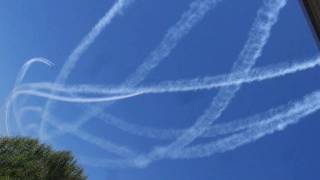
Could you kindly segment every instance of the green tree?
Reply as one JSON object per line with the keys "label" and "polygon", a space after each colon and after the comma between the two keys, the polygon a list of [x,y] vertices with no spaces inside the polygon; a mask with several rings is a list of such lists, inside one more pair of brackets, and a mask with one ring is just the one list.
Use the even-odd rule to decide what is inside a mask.
{"label": "green tree", "polygon": [[72,155],[69,151],[53,151],[51,147],[47,145],[41,144],[37,140],[33,139],[19,137],[7,138],[9,137],[0,138],[0,179],[8,179],[39,180],[85,180],[86,178],[84,175],[83,171],[80,167],[76,165],[76,161]]}

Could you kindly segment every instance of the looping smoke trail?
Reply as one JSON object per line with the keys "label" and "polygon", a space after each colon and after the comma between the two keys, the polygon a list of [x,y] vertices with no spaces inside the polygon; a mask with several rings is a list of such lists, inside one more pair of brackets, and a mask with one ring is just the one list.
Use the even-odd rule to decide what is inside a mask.
{"label": "looping smoke trail", "polygon": [[[130,4],[134,2],[134,0],[117,0],[110,10],[106,12],[106,13],[83,39],[80,43],[72,52],[67,59],[67,60],[59,74],[56,79],[55,83],[59,83],[63,84],[73,69],[80,58],[101,33],[105,28],[108,24],[109,25],[116,16],[121,14]],[[45,131],[45,125],[47,122],[48,118],[46,117],[48,113],[52,107],[53,106],[52,101],[48,100],[45,106],[45,108],[42,115],[39,133],[40,139],[42,139],[44,135]]]}
{"label": "looping smoke trail", "polygon": [[21,69],[17,76],[16,81],[14,87],[15,87],[21,84],[21,83],[29,70],[33,64],[38,63],[44,64],[50,67],[51,67],[55,64],[54,63],[47,59],[43,57],[35,57],[37,58],[33,58],[29,60],[25,63],[24,64]]}
{"label": "looping smoke trail", "polygon": [[102,96],[112,95],[116,99],[119,95],[120,97],[128,94],[129,98],[136,95],[151,94],[166,93],[190,91],[209,90],[220,87],[236,85],[271,79],[295,73],[313,68],[320,65],[320,57],[316,57],[300,62],[282,63],[261,68],[256,68],[247,73],[242,72],[238,73],[225,74],[213,76],[183,80],[169,81],[161,82],[154,85],[142,86],[134,87],[136,88],[125,87],[90,85],[74,85],[72,86],[55,84],[42,82],[43,83],[29,83],[20,85],[16,90],[25,90],[49,91],[54,91],[58,93],[62,93],[90,95],[104,95]]}
{"label": "looping smoke trail", "polygon": [[[29,60],[25,63],[24,64],[21,69],[17,76],[13,89],[14,89],[20,85],[25,77],[30,68],[36,63],[44,64],[50,67],[54,65],[51,61],[45,58],[41,57],[36,57],[38,58],[33,58]],[[16,116],[16,108],[15,110],[16,105],[14,101],[12,101],[14,92],[14,90],[13,90],[10,95],[9,95],[5,105],[5,119],[6,135],[9,136],[11,135],[9,128],[9,122],[8,124],[10,113],[10,109],[12,102],[13,104],[13,109],[16,121],[18,127],[18,131],[21,133],[23,133],[23,129],[19,119]]]}
{"label": "looping smoke trail", "polygon": [[[276,22],[281,9],[286,5],[287,1],[285,0],[272,0],[268,1],[264,1],[263,7],[259,9],[257,17],[254,22],[253,26],[249,34],[249,38],[245,44],[244,48],[241,52],[238,60],[234,64],[231,72],[249,72],[252,67],[256,62],[257,58],[261,56],[262,50],[270,36],[271,29]],[[222,88],[218,93],[218,95],[213,99],[212,103],[208,109],[199,118],[194,125],[185,132],[175,141],[167,146],[161,147],[156,148],[142,159],[139,163],[148,164],[153,161],[161,159],[169,156],[170,152],[178,151],[184,147],[189,144],[204,133],[211,125],[215,121],[220,117],[222,113],[227,107],[236,93],[240,89],[240,85],[235,85]]]}

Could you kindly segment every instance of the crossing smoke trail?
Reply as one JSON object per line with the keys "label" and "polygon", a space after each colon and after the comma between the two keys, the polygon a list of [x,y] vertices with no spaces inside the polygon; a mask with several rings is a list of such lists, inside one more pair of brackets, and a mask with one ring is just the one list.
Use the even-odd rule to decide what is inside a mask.
{"label": "crossing smoke trail", "polygon": [[255,126],[241,133],[235,134],[226,138],[213,142],[203,145],[198,145],[180,150],[169,155],[172,158],[197,158],[209,156],[215,153],[221,153],[227,151],[232,150],[240,146],[254,141],[266,135],[271,134],[277,131],[282,131],[288,126],[296,123],[303,118],[316,112],[320,109],[320,91],[317,91],[308,95],[304,97],[302,101],[296,102],[291,105],[289,105],[288,109],[283,112],[278,113],[271,116],[265,120],[261,119],[257,126]]}
{"label": "crossing smoke trail", "polygon": [[[186,129],[159,129],[151,127],[140,125],[130,123],[121,119],[110,114],[100,114],[98,118],[105,122],[108,126],[109,125],[116,127],[125,132],[144,137],[156,139],[169,140],[174,139],[178,137],[183,134]],[[250,128],[259,124],[261,119],[266,119],[274,114],[276,114],[284,111],[286,107],[282,106],[272,109],[266,112],[250,117],[233,121],[231,122],[214,125],[207,130],[201,137],[214,137],[222,135],[225,135],[237,132],[245,129]],[[52,134],[51,136],[56,136],[60,135],[59,130],[56,134]],[[67,131],[68,129],[61,128],[60,131]],[[20,110],[25,112],[24,108],[29,109],[29,107],[25,107]],[[72,128],[77,129],[77,124]],[[62,127],[68,125],[61,125]],[[47,137],[50,138],[52,137]]]}
{"label": "crossing smoke trail", "polygon": [[[55,82],[55,83],[59,83],[63,84],[73,69],[80,58],[83,54],[96,39],[101,33],[105,28],[106,26],[110,24],[115,17],[123,12],[134,0],[117,0],[110,10],[107,12],[91,30],[84,38],[80,43],[72,52],[67,59],[67,60],[62,69]],[[48,100],[45,106],[45,108],[42,115],[42,120],[40,125],[39,134],[41,140],[43,138],[45,125],[47,123],[48,119],[47,114],[48,116],[48,111],[52,108],[53,104],[50,100]]]}
{"label": "crossing smoke trail", "polygon": [[[33,65],[37,63],[45,64],[46,65],[50,67],[54,65],[51,61],[47,59],[42,57],[37,57],[39,58],[33,58],[27,61],[22,67],[20,71],[17,76],[14,86],[14,89],[17,87],[21,84],[27,73],[32,66]],[[14,91],[9,95],[5,105],[5,119],[6,135],[9,136],[11,135],[9,128],[9,121],[8,123],[10,116],[10,110],[11,104],[13,105],[13,109],[15,117],[16,122],[18,127],[18,131],[23,133],[23,129],[19,119],[16,116],[16,108],[15,110],[16,105],[13,97]]]}
{"label": "crossing smoke trail", "polygon": [[[222,75],[206,78],[207,79],[224,79],[221,81],[228,85],[235,85],[230,83],[240,82],[238,83],[250,82],[253,80],[263,80],[269,78],[273,78],[276,76],[282,76],[286,74],[293,73],[315,67],[319,64],[319,57],[318,57],[300,62],[284,63],[273,65],[261,68],[252,69],[247,77],[241,77],[244,75],[230,75],[230,77],[238,77],[244,79],[236,79],[232,78],[231,82],[225,82],[226,76],[228,75]],[[99,119],[103,120],[106,124],[117,127],[125,132],[145,137],[159,139],[173,139],[182,134],[185,129],[160,129],[133,124],[125,121],[110,114],[103,113],[98,116]],[[118,88],[111,89],[111,90],[106,87],[95,88],[93,91],[89,84],[86,88],[80,88],[84,86],[69,87],[70,89],[66,87],[61,87],[54,89],[55,92],[62,91],[69,93],[75,94],[80,92],[85,93],[109,94],[118,93],[145,93],[148,91],[140,89],[155,89],[148,87],[142,87],[132,88],[135,90],[118,90]],[[235,122],[228,124],[219,125],[211,127],[202,135],[205,137],[212,137],[229,133],[235,130],[241,130],[257,122],[256,118],[251,118],[252,120],[248,119],[238,120]],[[22,85],[21,89],[25,90],[28,89],[32,90],[44,88],[50,91],[54,84],[38,83],[40,84],[35,83],[29,84]],[[174,81],[175,83],[169,82],[159,84],[170,84],[170,89],[177,88],[178,85],[183,83]],[[58,131],[50,136],[55,137],[64,133],[60,131]],[[200,87],[194,83],[187,83],[192,87]],[[273,109],[271,112],[266,113],[269,117],[271,113],[276,113]],[[79,128],[79,124],[75,123],[74,128]],[[216,82],[213,81],[214,84],[220,84],[220,81]],[[180,87],[177,89],[188,89],[184,87]],[[162,85],[157,85],[157,87],[162,87]],[[208,85],[211,87],[216,87],[213,85]],[[187,80],[192,82],[195,80]],[[17,91],[21,90],[18,87]],[[201,83],[203,80],[200,80]]]}
{"label": "crossing smoke trail", "polygon": [[153,69],[158,66],[161,61],[170,55],[172,51],[178,44],[181,40],[183,38],[189,33],[194,26],[202,20],[209,10],[213,9],[218,3],[223,0],[197,0],[192,2],[189,9],[185,12],[182,15],[178,22],[168,30],[163,39],[160,43],[149,55],[145,60],[137,69],[134,74],[131,75],[125,82],[123,86],[129,87],[135,86],[142,82]]}
{"label": "crossing smoke trail", "polygon": [[[132,88],[126,87],[119,87],[92,85],[75,85],[71,86],[48,83],[32,83],[24,84],[17,88],[16,91],[29,91],[33,90],[45,93],[48,91],[54,91],[57,93],[68,93],[64,96],[71,96],[68,94],[85,95],[100,95],[107,96],[114,95],[113,98],[123,99],[121,98],[127,94],[128,98],[145,94],[171,93],[176,92],[207,90],[227,86],[237,85],[247,83],[251,83],[255,81],[261,81],[296,73],[302,71],[310,69],[320,65],[320,57],[310,59],[300,62],[282,63],[275,65],[270,65],[266,67],[253,69],[247,73],[242,72],[238,73],[225,74],[200,78],[181,80],[160,82],[154,85],[140,86]],[[77,101],[70,98],[69,102]],[[99,100],[91,100],[95,102]],[[111,101],[107,99],[104,101]]]}
{"label": "crossing smoke trail", "polygon": [[[231,72],[249,72],[251,68],[255,63],[258,57],[260,57],[262,50],[270,36],[270,32],[272,27],[276,23],[281,9],[286,5],[287,1],[285,0],[272,0],[268,1],[264,1],[263,7],[258,11],[258,15],[249,34],[249,37],[238,59],[234,64]],[[163,147],[157,147],[145,157],[137,161],[138,164],[147,164],[153,161],[161,159],[169,156],[170,152],[179,151],[177,150],[181,149],[203,134],[210,126],[214,121],[218,119],[224,110],[225,110],[236,93],[240,89],[240,85],[224,87],[219,91],[217,96],[213,99],[212,103],[202,116],[200,116],[196,123],[181,136],[175,141],[167,146]]]}
{"label": "crossing smoke trail", "polygon": [[[149,54],[141,65],[137,69],[133,74],[128,77],[122,85],[124,87],[133,87],[137,85],[143,81],[150,72],[160,64],[162,60],[169,56],[173,49],[177,46],[181,39],[187,35],[195,25],[201,21],[208,12],[210,10],[214,8],[221,0],[194,0],[190,5],[188,10],[183,13],[181,17],[176,24],[171,27],[166,33],[159,45]],[[79,121],[80,126],[88,121],[93,117],[100,113],[102,113],[105,107],[96,107],[89,109],[88,113],[83,116]],[[109,103],[104,106],[111,105],[111,103]]]}
{"label": "crossing smoke trail", "polygon": [[[272,6],[272,4],[267,4],[263,9],[259,11],[257,20],[251,33],[252,37],[248,41],[244,51],[241,54],[239,59],[242,60],[244,57],[244,62],[240,61],[235,63],[234,70],[235,72],[244,70],[246,73],[253,66],[255,61],[260,55],[262,48],[265,44],[270,34],[270,30],[273,25],[277,20],[277,16],[280,10],[286,3],[286,1],[279,1],[276,6]],[[136,163],[147,163],[151,160],[155,160],[166,154],[167,154],[168,150],[173,149],[177,150],[191,142],[198,136],[202,134],[211,122],[211,121],[206,118],[211,116],[212,113],[207,113],[205,113],[199,121],[175,142],[160,151],[157,149],[147,157],[145,162],[141,161]],[[218,103],[220,99],[226,103],[215,105],[217,104],[213,104],[213,108],[210,108],[208,112],[212,109],[215,110],[215,107],[218,107],[217,115],[215,119],[219,116],[222,111],[227,105],[230,100],[235,93],[240,87],[237,86],[233,87],[229,87],[226,89],[221,91],[217,97]],[[269,21],[265,24],[261,24],[259,17],[260,16],[265,18]],[[261,35],[256,37],[256,34]],[[247,59],[252,60],[250,61],[246,61]]]}
{"label": "crossing smoke trail", "polygon": [[[128,98],[143,94],[152,93],[177,92],[190,90],[209,89],[216,87],[246,83],[274,78],[277,76],[282,76],[315,67],[315,66],[319,65],[319,57],[318,57],[300,62],[282,63],[277,65],[273,65],[261,68],[252,69],[245,78],[243,73],[224,75],[220,75],[211,77],[207,77],[200,80],[196,79],[179,81],[172,81],[160,83],[157,85],[149,87],[125,88],[121,89],[121,87],[111,89],[107,87],[97,87],[88,85],[86,86],[67,87],[58,87],[51,89],[55,87],[52,83],[38,83],[26,84],[16,90],[16,93],[39,96],[67,102],[87,103],[94,102],[101,102],[117,100],[124,98]],[[134,134],[152,138],[169,139],[176,137],[182,133],[181,130],[163,130],[131,124],[109,114],[102,114],[98,117],[108,124],[119,128],[120,129]],[[110,97],[90,98],[65,97],[49,94],[52,90],[56,92],[63,91],[69,94],[83,93],[114,94],[126,93],[129,95],[119,95]],[[35,90],[43,88],[50,91],[46,93]],[[57,132],[56,135],[64,133],[62,132]],[[228,83],[227,77],[231,77]],[[76,123],[75,127],[80,127]],[[208,136],[206,132],[203,136]],[[24,91],[20,91],[21,88]],[[207,132],[213,132],[212,130]]]}
{"label": "crossing smoke trail", "polygon": [[[132,134],[150,138],[159,139],[174,139],[180,136],[187,129],[160,129],[129,123],[109,114],[101,114],[98,118],[104,121],[106,124],[114,126],[124,131]],[[280,114],[287,111],[292,106],[284,105],[286,106],[280,106],[276,108],[271,109],[266,112],[253,116],[247,118],[231,121],[233,122],[224,123],[211,126],[201,137],[215,137],[220,135],[224,135],[237,132],[245,129],[254,127],[261,123],[260,121],[264,121],[264,119],[269,119],[275,114]],[[21,112],[29,111],[30,107],[25,107],[21,109]],[[65,131],[67,130],[62,128],[61,130]],[[76,126],[72,128],[77,129]]]}
{"label": "crossing smoke trail", "polygon": [[[40,114],[42,110],[42,108],[37,106],[27,106],[20,108],[16,113],[17,115],[17,119],[21,121],[26,114],[29,113],[36,113]],[[25,129],[28,131],[32,131],[33,129],[35,133],[38,128],[39,128],[37,124],[35,123],[30,123],[25,126]],[[27,133],[22,134],[24,135]]]}
{"label": "crossing smoke trail", "polygon": [[[316,91],[303,97],[303,99],[273,108],[265,112],[244,119],[248,122],[239,122],[239,125],[250,124],[248,120],[255,122],[255,123],[242,129],[240,132],[235,128],[230,128],[231,131],[227,130],[232,134],[206,144],[195,145],[187,148],[177,150],[169,154],[169,158],[176,159],[185,159],[206,157],[218,153],[222,153],[233,150],[239,147],[257,140],[273,133],[284,130],[290,125],[297,123],[304,118],[320,110],[320,91]],[[141,162],[148,161],[145,156],[138,157],[134,159],[118,159],[114,160],[108,159],[102,159],[84,158],[82,162],[89,165],[99,167],[115,167],[119,168],[130,167],[136,167],[140,168],[146,166]],[[224,123],[228,126],[233,123]],[[218,126],[225,126],[223,125],[216,125],[218,131]],[[98,162],[95,164],[92,162]]]}
{"label": "crossing smoke trail", "polygon": [[[84,94],[93,94],[106,95],[121,94],[112,97],[96,98],[79,98],[83,100],[89,100],[92,102],[99,102],[104,101],[119,100],[123,98],[128,98],[150,93],[160,93],[203,90],[225,86],[236,85],[246,83],[250,83],[254,81],[260,81],[274,78],[276,77],[294,73],[316,67],[320,61],[319,57],[318,57],[308,59],[301,62],[297,61],[277,64],[278,65],[270,65],[266,67],[252,69],[245,78],[245,73],[234,73],[226,75],[220,75],[198,79],[184,80],[161,82],[156,85],[146,86],[140,86],[136,88],[131,88],[100,86],[87,85],[73,86],[61,86],[50,83],[32,83],[20,85],[15,91],[20,92],[22,89],[25,94],[31,91],[30,95],[36,95],[42,91],[39,90],[45,90],[49,92],[42,92],[41,96],[45,97],[54,95],[48,93],[53,91],[58,92],[69,93],[63,98],[67,99],[66,102],[80,102],[74,96],[70,97],[70,93],[74,95],[79,93]],[[181,134],[172,130],[161,130],[153,128],[136,125],[130,123],[122,120],[110,114],[100,113],[102,114],[97,116],[108,124],[133,134],[144,136],[152,138],[167,139],[173,138]],[[64,134],[63,132],[59,131],[50,136],[53,137]],[[76,123],[74,127],[79,128],[82,124]],[[228,81],[228,77],[230,77]],[[51,98],[54,99],[58,98]]]}
{"label": "crossing smoke trail", "polygon": [[[117,155],[121,157],[130,158],[137,156],[134,152],[130,150],[126,147],[117,145],[113,143],[100,138],[98,138],[89,134],[84,131],[70,127],[66,126],[63,126],[56,121],[49,121],[50,124],[58,128],[59,130],[64,131],[68,133],[72,133],[77,137],[85,141],[95,145],[106,151]],[[28,112],[41,113],[42,109],[43,108],[35,106],[31,106],[29,107],[24,107],[18,111],[18,117],[21,118],[24,114]],[[50,115],[51,120],[56,118],[52,115]],[[32,124],[31,128],[36,127],[38,127],[36,125]],[[30,128],[30,127],[31,126],[27,127]]]}
{"label": "crossing smoke trail", "polygon": [[[30,66],[35,62],[41,62],[41,60],[35,60],[28,65],[29,62],[23,67],[16,81],[14,90],[7,103],[6,108],[6,122],[7,134],[10,135],[8,122],[11,104],[15,112],[15,98],[20,95],[30,95],[44,97],[48,99],[53,100],[76,103],[87,103],[113,101],[130,98],[144,94],[153,93],[160,93],[190,91],[223,87],[215,99],[221,100],[218,105],[213,102],[214,119],[210,119],[210,109],[189,129],[175,129],[169,130],[153,129],[148,127],[135,125],[122,121],[111,115],[101,113],[97,116],[108,123],[133,134],[155,138],[166,139],[170,139],[179,138],[169,146],[159,147],[155,148],[151,153],[145,155],[139,156],[127,147],[117,145],[96,137],[78,129],[80,125],[73,126],[63,125],[58,122],[48,110],[46,116],[54,121],[48,121],[48,124],[55,126],[61,131],[73,134],[83,140],[94,144],[109,152],[128,159],[110,160],[101,160],[95,165],[100,166],[108,164],[111,166],[121,166],[125,163],[129,166],[143,167],[147,165],[151,162],[165,157],[175,159],[182,159],[205,157],[217,153],[225,152],[254,141],[274,132],[283,130],[288,126],[297,122],[301,119],[319,110],[320,90],[307,96],[301,101],[277,108],[274,108],[264,113],[235,122],[216,125],[211,125],[220,115],[228,105],[230,101],[243,83],[250,83],[254,81],[261,81],[308,69],[319,65],[319,57],[311,61],[293,64],[281,64],[281,66],[263,68],[250,70],[255,61],[260,55],[263,47],[266,43],[272,26],[277,20],[277,16],[280,10],[286,5],[286,0],[279,1],[273,0],[268,0],[271,2],[280,2],[276,8],[272,4],[268,4],[267,10],[273,10],[270,12],[259,12],[267,16],[270,22],[259,24],[261,29],[256,32],[254,30],[250,33],[263,34],[262,38],[255,37],[247,42],[256,43],[244,46],[250,50],[245,49],[234,66],[231,74],[189,80],[169,81],[149,86],[142,86],[134,87],[143,80],[143,73],[136,77],[132,76],[132,81],[126,81],[127,85],[123,85],[118,87],[103,87],[86,85],[80,86],[66,86],[57,84],[43,83],[32,83],[20,85]],[[213,136],[231,134],[227,137],[206,144],[202,144],[190,147],[185,147],[195,139],[199,137],[212,137]],[[20,119],[25,111],[34,111],[41,112],[41,108],[27,108],[18,113],[13,113]],[[114,96],[92,97],[92,94],[105,95],[112,95]],[[45,63],[45,58],[42,63],[49,65],[50,62]],[[19,129],[23,126],[17,122]],[[247,57],[250,61],[250,56],[252,61],[246,62]],[[87,93],[90,97],[82,96]],[[241,56],[245,60],[241,63]],[[86,159],[85,161],[90,162],[90,159]],[[47,104],[49,108],[50,100]],[[137,128],[141,128],[139,133]],[[63,78],[66,79],[68,75]]]}

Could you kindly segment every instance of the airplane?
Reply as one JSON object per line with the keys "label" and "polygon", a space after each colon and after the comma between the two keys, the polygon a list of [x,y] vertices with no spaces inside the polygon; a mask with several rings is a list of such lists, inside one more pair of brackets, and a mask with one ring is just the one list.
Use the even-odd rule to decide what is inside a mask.
{"label": "airplane", "polygon": [[320,49],[320,0],[301,0],[302,6],[304,7],[305,13],[309,21],[317,40]]}

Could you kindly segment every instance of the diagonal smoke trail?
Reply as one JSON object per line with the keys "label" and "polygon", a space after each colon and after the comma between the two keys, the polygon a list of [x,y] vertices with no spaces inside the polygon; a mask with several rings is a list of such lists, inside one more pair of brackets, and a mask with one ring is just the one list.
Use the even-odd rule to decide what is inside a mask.
{"label": "diagonal smoke trail", "polygon": [[[113,19],[129,6],[134,0],[117,0],[110,10],[107,12],[91,30],[84,38],[80,43],[72,52],[67,59],[67,60],[62,69],[55,82],[63,84],[64,83],[71,72],[80,58],[83,54],[85,52],[101,33],[105,28],[105,27],[111,23]],[[53,104],[50,100],[48,100],[45,106],[45,108],[41,118],[42,120],[40,127],[39,133],[40,139],[43,138],[45,129],[45,124],[46,124],[48,120],[47,115],[48,115],[48,111],[52,108]]]}
{"label": "diagonal smoke trail", "polygon": [[269,134],[272,134],[277,131],[282,131],[288,126],[292,124],[298,123],[301,119],[314,113],[320,110],[320,91],[316,91],[306,96],[300,101],[293,103],[289,104],[285,110],[281,112],[272,114],[266,118],[256,118],[261,121],[257,125],[250,128],[243,132],[235,134],[219,140],[210,143],[198,145],[180,150],[170,154],[170,157],[175,159],[178,158],[197,158],[209,156],[216,153],[222,153],[226,151],[232,150],[238,147],[249,143],[257,140]]}
{"label": "diagonal smoke trail", "polygon": [[[199,23],[209,11],[215,7],[218,3],[223,0],[196,0],[191,3],[189,9],[183,13],[181,17],[176,24],[171,27],[166,33],[159,45],[147,56],[143,63],[139,66],[135,72],[126,79],[122,86],[127,87],[132,87],[137,85],[142,82],[151,71],[159,65],[162,60],[169,56],[173,49],[177,46],[181,39],[185,37],[197,23]],[[103,112],[104,107],[94,107],[86,114],[79,120],[79,124],[84,124],[92,118],[98,114]],[[110,105],[110,103],[105,105],[105,106]]]}
{"label": "diagonal smoke trail", "polygon": [[[254,125],[246,127],[243,131],[239,132],[234,131],[229,133],[235,133],[226,137],[204,144],[195,145],[190,147],[171,152],[168,156],[173,159],[185,159],[206,157],[218,153],[222,153],[233,150],[237,148],[255,141],[273,133],[284,130],[290,125],[296,124],[304,118],[317,112],[320,110],[320,91],[316,91],[303,97],[304,99],[293,102],[271,109],[264,113],[261,113],[251,117],[245,118],[246,119],[251,119],[256,122]],[[102,167],[117,167],[121,168],[128,167],[135,167],[139,168],[147,166],[143,162],[148,160],[141,156],[134,159],[99,159],[85,158],[84,163],[91,166]],[[93,160],[100,162],[96,164],[92,164]]]}
{"label": "diagonal smoke trail", "polygon": [[[59,130],[64,131],[67,133],[71,133],[75,136],[77,137],[102,149],[113,154],[115,154],[121,157],[127,158],[132,158],[137,156],[137,154],[131,150],[124,146],[122,146],[118,145],[106,140],[99,138],[79,129],[75,129],[71,127],[67,126],[63,126],[59,123],[60,122],[55,120],[57,118],[50,114],[49,113],[50,119],[54,120],[48,122],[48,123],[58,128]],[[30,107],[24,107],[20,109],[17,113],[19,117],[22,117],[25,113],[30,112],[41,114],[41,113],[43,109],[42,107],[32,106],[28,106]],[[33,126],[36,127],[38,126]]]}
{"label": "diagonal smoke trail", "polygon": [[[243,49],[240,54],[239,59],[233,64],[232,72],[249,72],[252,67],[256,62],[257,58],[261,56],[262,50],[270,36],[271,30],[273,26],[277,21],[280,10],[286,5],[287,1],[285,0],[269,0],[264,2],[263,8],[259,9],[257,17],[254,22],[253,26],[249,34],[249,37]],[[222,88],[218,93],[218,95],[213,99],[212,103],[206,111],[199,118],[194,125],[175,141],[167,146],[157,148],[145,157],[140,160],[138,160],[137,164],[147,164],[155,160],[161,159],[168,156],[170,152],[177,151],[182,148],[189,144],[198,137],[202,135],[211,125],[215,121],[220,117],[222,113],[227,107],[236,93],[240,89],[241,85],[235,85]]]}
{"label": "diagonal smoke trail", "polygon": [[183,13],[181,17],[177,23],[169,29],[160,43],[147,57],[143,63],[138,67],[134,74],[131,75],[125,82],[123,86],[127,86],[130,87],[135,86],[142,82],[153,69],[158,66],[161,61],[166,58],[170,55],[172,51],[185,36],[189,34],[193,27],[202,20],[209,10],[213,9],[218,3],[223,0],[197,0],[192,2],[189,9]]}

